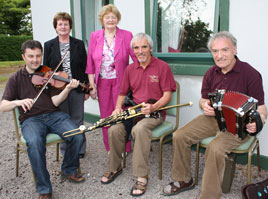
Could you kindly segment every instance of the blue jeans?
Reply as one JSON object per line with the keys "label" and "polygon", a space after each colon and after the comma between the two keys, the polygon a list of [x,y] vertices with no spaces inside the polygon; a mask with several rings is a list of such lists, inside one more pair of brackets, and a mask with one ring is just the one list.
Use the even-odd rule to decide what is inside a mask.
{"label": "blue jeans", "polygon": [[74,129],[78,126],[71,120],[69,115],[65,113],[61,112],[52,112],[28,118],[21,124],[22,130],[22,134],[26,141],[27,147],[28,156],[36,179],[36,187],[39,194],[46,194],[52,192],[52,186],[50,181],[50,177],[46,165],[46,137],[48,133],[53,133],[57,134],[61,137],[67,142],[67,146],[63,161],[61,168],[62,172],[66,174],[76,174],[79,164],[79,152],[83,142],[83,136],[84,135],[80,134],[66,138],[62,137],[62,133]]}

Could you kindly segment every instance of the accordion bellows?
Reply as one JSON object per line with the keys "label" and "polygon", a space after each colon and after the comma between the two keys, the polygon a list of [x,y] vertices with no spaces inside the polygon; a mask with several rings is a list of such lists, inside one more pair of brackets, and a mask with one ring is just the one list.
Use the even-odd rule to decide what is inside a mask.
{"label": "accordion bellows", "polygon": [[250,113],[252,111],[256,111],[258,105],[258,101],[254,98],[238,92],[227,91],[223,90],[216,90],[214,93],[208,93],[211,104],[215,111],[216,117],[219,127],[220,131],[227,131],[237,136],[242,139],[246,138],[248,134],[246,131],[245,126],[248,122],[251,122]]}

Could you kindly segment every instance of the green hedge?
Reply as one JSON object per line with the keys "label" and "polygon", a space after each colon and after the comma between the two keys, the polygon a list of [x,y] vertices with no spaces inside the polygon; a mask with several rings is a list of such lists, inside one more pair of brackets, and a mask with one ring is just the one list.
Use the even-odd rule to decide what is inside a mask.
{"label": "green hedge", "polygon": [[0,35],[0,61],[13,61],[22,60],[21,55],[21,44],[25,41],[33,38],[31,37],[33,36],[19,35],[21,36],[16,35],[12,36]]}

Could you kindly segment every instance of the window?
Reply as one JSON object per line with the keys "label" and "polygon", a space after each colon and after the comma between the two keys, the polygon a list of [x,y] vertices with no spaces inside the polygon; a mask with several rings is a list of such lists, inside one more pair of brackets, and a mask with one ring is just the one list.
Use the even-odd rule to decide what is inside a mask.
{"label": "window", "polygon": [[82,40],[85,42],[86,46],[88,45],[91,33],[102,28],[101,24],[100,24],[98,15],[100,10],[103,5],[106,5],[110,3],[113,3],[113,1],[109,0],[97,0],[99,1],[93,0],[81,0],[81,7],[82,31]]}
{"label": "window", "polygon": [[208,50],[206,46],[208,39],[213,32],[224,30],[228,30],[229,10],[229,0],[152,0],[153,4],[152,35],[154,42],[154,54],[155,56],[168,62],[175,74],[203,75],[208,68],[212,66],[214,62],[211,54]]}
{"label": "window", "polygon": [[215,0],[198,0],[194,1],[188,0],[158,0],[157,13],[156,36],[157,34],[156,45],[156,52],[167,52],[171,53],[188,52],[208,52],[206,45],[207,41],[214,29]]}

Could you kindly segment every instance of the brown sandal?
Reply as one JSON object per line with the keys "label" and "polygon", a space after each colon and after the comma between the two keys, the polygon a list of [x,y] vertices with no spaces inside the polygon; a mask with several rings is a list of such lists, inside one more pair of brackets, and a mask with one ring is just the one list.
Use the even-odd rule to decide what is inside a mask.
{"label": "brown sandal", "polygon": [[[143,195],[146,191],[147,186],[148,182],[148,176],[144,176],[146,177],[141,177],[146,179],[146,183],[142,182],[137,180],[135,184],[134,185],[131,190],[130,195],[136,197]],[[135,189],[136,190],[138,190],[142,191],[142,192],[138,194],[134,194]]]}
{"label": "brown sandal", "polygon": [[186,183],[183,181],[176,182],[172,182],[165,187],[163,191],[163,195],[168,196],[172,196],[180,193],[184,191],[194,189],[195,185],[193,182],[193,181],[192,177],[191,180],[187,183]]}
{"label": "brown sandal", "polygon": [[109,180],[105,182],[101,180],[101,183],[104,184],[108,184],[114,181],[116,178],[117,177],[121,174],[123,170],[121,164],[120,167],[116,170],[116,174],[115,172],[107,172],[101,177],[105,177]]}

